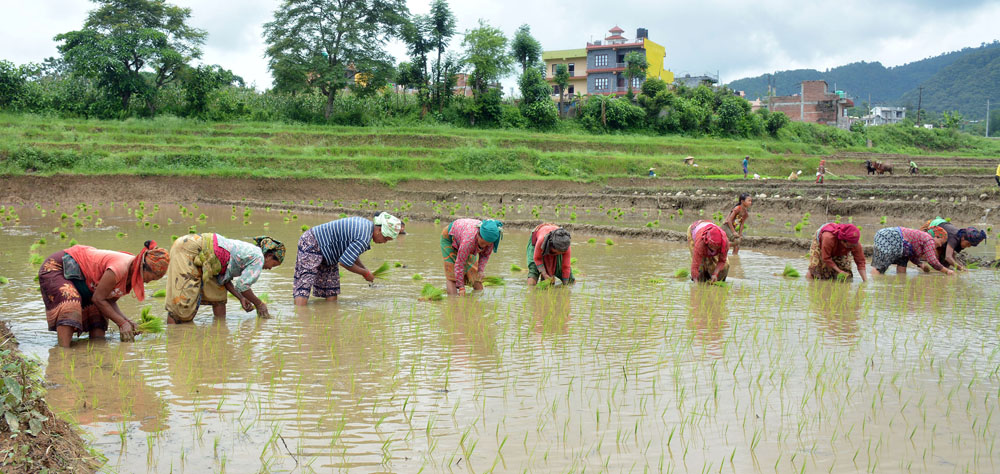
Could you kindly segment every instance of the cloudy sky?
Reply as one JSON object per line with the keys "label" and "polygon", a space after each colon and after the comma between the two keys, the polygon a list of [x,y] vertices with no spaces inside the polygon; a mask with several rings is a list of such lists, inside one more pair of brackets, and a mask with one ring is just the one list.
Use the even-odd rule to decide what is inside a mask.
{"label": "cloudy sky", "polygon": [[[720,73],[723,82],[772,71],[805,68],[823,69],[855,61],[879,61],[889,67],[1000,38],[995,20],[1000,19],[1000,0],[849,0],[819,2],[806,0],[726,0],[680,1],[618,0],[611,2],[588,0],[450,0],[461,31],[475,27],[481,18],[511,35],[518,26],[526,22],[546,49],[582,48],[588,40],[603,38],[610,26],[620,25],[632,39],[638,26],[647,28],[651,39],[667,47],[667,67],[679,74]],[[191,24],[209,32],[202,61],[227,67],[262,89],[270,86],[271,80],[263,55],[262,24],[270,20],[281,0],[202,1],[172,0],[176,4],[192,8]],[[93,3],[85,0],[3,0],[3,14],[0,20],[0,58],[19,63],[39,60],[57,53],[52,36],[80,27]],[[427,13],[430,0],[407,0],[412,13]],[[389,50],[401,59],[406,52],[399,42],[389,44]],[[460,48],[461,37],[454,39],[453,47]],[[504,81],[509,88],[513,81]]]}

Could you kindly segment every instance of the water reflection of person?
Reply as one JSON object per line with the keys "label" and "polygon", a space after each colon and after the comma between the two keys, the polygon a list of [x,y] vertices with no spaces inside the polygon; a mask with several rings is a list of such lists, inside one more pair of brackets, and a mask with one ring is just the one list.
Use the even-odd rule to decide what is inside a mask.
{"label": "water reflection of person", "polygon": [[224,394],[232,379],[237,379],[236,385],[247,375],[249,362],[244,354],[249,350],[247,346],[252,344],[255,328],[260,322],[259,318],[250,318],[243,323],[255,327],[244,334],[241,330],[239,340],[232,339],[226,319],[213,319],[208,325],[192,324],[178,325],[171,328],[166,349],[168,369],[174,395],[185,405],[189,399]]}
{"label": "water reflection of person", "polygon": [[528,305],[532,310],[534,324],[533,331],[542,335],[562,335],[567,333],[571,309],[570,291],[566,288],[555,288],[548,290],[530,292],[528,296]]}
{"label": "water reflection of person", "polygon": [[46,382],[54,386],[47,392],[46,399],[55,411],[68,413],[79,425],[92,425],[98,423],[115,423],[124,420],[139,422],[139,429],[145,432],[157,432],[169,428],[166,424],[169,414],[166,402],[157,396],[157,392],[146,383],[145,377],[139,369],[140,360],[128,357],[127,349],[122,346],[94,345],[93,350],[68,352],[57,347],[50,349],[45,374]]}
{"label": "water reflection of person", "polygon": [[703,344],[707,351],[717,355],[721,355],[723,334],[728,325],[727,318],[728,313],[727,304],[729,288],[715,285],[692,285],[690,289],[690,313],[688,321],[688,326],[694,333],[695,338]]}
{"label": "water reflection of person", "polygon": [[486,303],[477,299],[450,299],[447,304],[443,305],[440,320],[453,353],[463,358],[495,360],[498,353],[496,333],[497,329],[494,318],[487,315]]}
{"label": "water reflection of person", "polygon": [[847,344],[854,343],[858,335],[858,322],[860,309],[864,306],[866,294],[864,286],[856,286],[841,284],[833,280],[810,280],[808,287],[810,310],[817,315],[817,324],[827,332],[832,339]]}

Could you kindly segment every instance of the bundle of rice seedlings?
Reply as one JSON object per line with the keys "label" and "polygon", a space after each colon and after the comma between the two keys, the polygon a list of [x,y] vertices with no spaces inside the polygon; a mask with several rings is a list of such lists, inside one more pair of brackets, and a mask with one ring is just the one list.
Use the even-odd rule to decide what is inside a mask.
{"label": "bundle of rice seedlings", "polygon": [[611,238],[607,238],[605,242],[607,244],[605,245],[611,246],[615,244]]}
{"label": "bundle of rice seedlings", "polygon": [[648,282],[654,284],[660,284],[665,282],[665,280],[661,278],[654,277],[648,279]]}
{"label": "bundle of rice seedlings", "polygon": [[438,301],[442,299],[445,295],[445,291],[430,284],[425,284],[421,291],[421,296],[419,299],[422,301]]}
{"label": "bundle of rice seedlings", "polygon": [[549,279],[545,280],[537,281],[536,288],[541,289],[548,289],[552,287],[552,279]]}
{"label": "bundle of rice seedlings", "polygon": [[269,304],[271,301],[267,292],[264,293],[260,294],[258,297],[261,301],[267,304]]}
{"label": "bundle of rice seedlings", "polygon": [[146,306],[141,311],[140,321],[138,325],[138,332],[150,334],[161,333],[165,331],[165,321],[158,317],[151,315],[150,311],[152,307]]}
{"label": "bundle of rice seedlings", "polygon": [[375,278],[385,278],[390,268],[389,262],[384,262],[382,265],[375,269],[372,273]]}
{"label": "bundle of rice seedlings", "polygon": [[511,270],[511,272],[521,272],[524,270],[516,264],[512,264],[510,268]]}
{"label": "bundle of rice seedlings", "polygon": [[0,276],[0,285],[4,285],[9,283],[9,282],[8,278]]}
{"label": "bundle of rice seedlings", "polygon": [[571,257],[570,262],[571,265],[575,265],[577,263],[578,259],[575,257]]}
{"label": "bundle of rice seedlings", "polygon": [[798,271],[793,268],[792,268],[790,264],[786,264],[786,265],[782,273],[783,276],[787,277],[796,278],[800,277],[800,275]]}
{"label": "bundle of rice seedlings", "polygon": [[154,292],[152,296],[155,298],[164,298],[166,295],[165,289],[159,289]]}
{"label": "bundle of rice seedlings", "polygon": [[677,278],[688,278],[690,277],[690,273],[689,269],[685,268],[680,268],[675,271],[674,276]]}
{"label": "bundle of rice seedlings", "polygon": [[[965,267],[968,269],[977,269],[979,268],[979,264],[972,262],[974,263],[970,263]],[[0,280],[1,283],[3,281],[1,280]]]}
{"label": "bundle of rice seedlings", "polygon": [[488,276],[483,278],[483,286],[502,286],[506,284],[503,278],[498,276]]}
{"label": "bundle of rice seedlings", "polygon": [[412,277],[413,280],[418,281],[423,279],[422,275],[418,273],[419,274],[414,274]]}

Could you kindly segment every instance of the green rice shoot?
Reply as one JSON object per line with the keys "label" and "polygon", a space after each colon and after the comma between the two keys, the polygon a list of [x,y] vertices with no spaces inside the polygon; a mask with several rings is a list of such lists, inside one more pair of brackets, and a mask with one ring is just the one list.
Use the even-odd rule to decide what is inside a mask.
{"label": "green rice shoot", "polygon": [[165,289],[158,289],[160,290],[156,290],[153,294],[152,297],[157,298],[164,298],[166,295]]}
{"label": "green rice shoot", "polygon": [[677,278],[688,278],[690,277],[690,273],[689,269],[685,268],[680,268],[675,271],[674,276]]}
{"label": "green rice shoot", "polygon": [[381,265],[373,271],[372,270],[372,275],[376,278],[386,278],[388,273],[390,269],[390,266],[388,262],[383,262],[383,264]]}
{"label": "green rice shoot", "polygon": [[789,264],[786,264],[786,265],[782,273],[783,276],[787,277],[796,278],[800,277],[800,273]]}
{"label": "green rice shoot", "polygon": [[649,280],[647,281],[652,284],[660,284],[665,282],[665,280],[661,278],[655,277],[647,279]]}
{"label": "green rice shoot", "polygon": [[502,286],[506,284],[503,278],[498,276],[488,276],[483,278],[483,286]]}
{"label": "green rice shoot", "polygon": [[162,333],[165,329],[165,321],[158,317],[151,315],[151,306],[146,306],[141,311],[140,321],[137,326],[139,332],[150,334]]}
{"label": "green rice shoot", "polygon": [[522,272],[523,270],[521,267],[516,264],[512,264],[510,268],[511,272]]}
{"label": "green rice shoot", "polygon": [[0,285],[4,285],[9,283],[9,282],[8,278],[0,276]]}
{"label": "green rice shoot", "polygon": [[418,281],[423,280],[423,278],[421,274],[417,273],[412,276],[412,278],[414,281]]}
{"label": "green rice shoot", "polygon": [[607,238],[605,241],[606,245],[610,246],[614,245],[614,241],[610,238]]}
{"label": "green rice shoot", "polygon": [[427,301],[438,301],[442,299],[445,294],[445,291],[430,284],[425,284],[421,291],[421,295],[420,299]]}
{"label": "green rice shoot", "polygon": [[537,281],[536,288],[541,289],[548,289],[552,287],[552,281],[551,279],[547,279],[545,280]]}

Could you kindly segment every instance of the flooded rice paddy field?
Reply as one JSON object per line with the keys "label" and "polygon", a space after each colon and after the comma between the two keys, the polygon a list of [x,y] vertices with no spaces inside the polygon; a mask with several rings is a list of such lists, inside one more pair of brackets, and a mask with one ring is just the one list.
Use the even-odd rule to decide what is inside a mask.
{"label": "flooded rice paddy field", "polygon": [[[358,276],[343,271],[341,301],[293,308],[291,295],[295,245],[303,225],[315,225],[339,216],[309,215],[216,206],[144,205],[142,220],[136,217],[138,204],[95,205],[73,217],[73,206],[13,207],[14,219],[1,218],[0,274],[11,281],[0,288],[0,315],[11,323],[23,351],[42,360],[52,408],[80,425],[107,459],[106,469],[119,472],[384,471],[406,472],[605,471],[623,472],[992,471],[1000,460],[996,445],[1000,399],[1000,298],[997,272],[983,269],[952,278],[936,274],[879,277],[866,284],[834,284],[776,277],[788,262],[804,273],[807,263],[801,253],[760,253],[747,248],[734,258],[729,287],[697,285],[671,277],[676,269],[690,265],[684,245],[616,238],[607,246],[604,236],[573,235],[578,284],[549,290],[529,289],[511,264],[524,265],[527,232],[508,232],[486,273],[505,277],[507,284],[471,297],[434,302],[417,301],[422,284],[445,285],[438,249],[439,225],[410,222],[407,235],[363,255],[367,266],[399,262],[385,282],[372,289]],[[113,331],[107,341],[78,340],[72,349],[61,350],[47,327],[29,255],[40,238],[47,242],[33,251],[43,257],[70,245],[68,241],[134,252],[150,237],[165,245],[191,228],[243,239],[266,233],[283,240],[290,250],[283,266],[264,272],[254,291],[268,294],[273,319],[260,320],[231,302],[226,320],[214,320],[206,307],[193,324],[169,327],[166,333],[121,345]],[[134,319],[144,304],[163,317],[162,298],[140,304],[127,296],[120,305]],[[147,295],[164,286],[154,281]]]}

